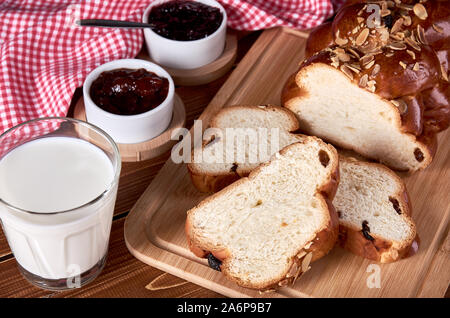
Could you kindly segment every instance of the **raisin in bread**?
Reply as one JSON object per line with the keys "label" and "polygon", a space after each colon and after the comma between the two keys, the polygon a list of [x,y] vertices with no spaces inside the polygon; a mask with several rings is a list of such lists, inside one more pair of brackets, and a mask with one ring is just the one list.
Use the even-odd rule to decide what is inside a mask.
{"label": "raisin in bread", "polygon": [[364,162],[354,159],[340,156],[340,183],[333,203],[339,216],[339,242],[346,249],[360,256],[383,263],[392,262],[415,253],[418,247],[415,224],[411,218],[411,209],[406,188],[402,180],[391,170],[380,164]]}
{"label": "raisin in bread", "polygon": [[[232,106],[221,109],[212,119],[209,128],[213,129],[211,133],[202,144],[192,153],[192,162],[187,165],[193,183],[197,189],[203,192],[216,192],[244,176],[246,176],[262,162],[268,161],[273,154],[289,144],[303,140],[303,136],[290,133],[299,129],[298,121],[293,113],[283,107],[267,105],[269,106]],[[256,133],[258,139],[243,138],[248,131]],[[227,132],[227,128],[242,129],[233,131],[238,135],[234,136]],[[203,153],[197,161],[196,152],[199,147]],[[227,154],[232,154],[231,159],[227,160]],[[240,138],[243,143],[238,143],[238,138]],[[237,155],[240,150],[242,156]],[[265,128],[265,133],[260,129]],[[227,143],[227,139],[233,141]],[[253,155],[255,160],[251,160]]]}
{"label": "raisin in bread", "polygon": [[[431,163],[436,147],[436,134],[450,126],[450,89],[448,81],[450,46],[450,1],[409,1],[350,1],[340,9],[332,22],[323,25],[312,32],[307,44],[306,53],[309,58],[304,61],[297,72],[289,77],[282,94],[282,104],[298,115],[304,133],[316,135],[341,147],[353,150],[365,156],[382,162],[394,169],[412,171],[423,169]],[[382,19],[372,19],[374,10],[369,7],[377,5]]]}
{"label": "raisin in bread", "polygon": [[209,197],[187,212],[186,233],[190,248],[198,257],[208,257],[211,265],[241,286],[263,290],[268,290],[294,282],[298,276],[310,268],[310,263],[328,253],[334,245],[337,238],[338,228],[337,216],[329,198],[329,193],[334,193],[337,185],[338,159],[336,149],[315,137],[305,137],[302,141],[289,145],[273,156],[271,160],[259,166],[245,177]]}

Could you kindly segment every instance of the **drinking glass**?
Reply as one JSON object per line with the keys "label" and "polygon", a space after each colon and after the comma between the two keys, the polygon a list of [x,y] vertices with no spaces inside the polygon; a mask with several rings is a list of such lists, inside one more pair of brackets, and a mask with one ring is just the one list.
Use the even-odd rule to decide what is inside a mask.
{"label": "drinking glass", "polygon": [[[73,119],[56,117],[31,120],[10,129],[0,136],[0,165],[12,153],[33,142],[37,150],[44,149],[37,146],[49,141],[49,138],[63,137],[71,139],[57,139],[67,146],[80,142],[85,146],[71,150],[80,152],[81,161],[75,164],[108,165],[111,178],[105,178],[106,188],[98,195],[94,195],[92,200],[67,209],[43,211],[42,206],[35,210],[31,208],[24,209],[21,204],[14,203],[0,191],[0,216],[1,224],[9,245],[17,261],[20,272],[29,282],[44,289],[61,290],[83,286],[97,277],[105,265],[114,207],[116,198],[121,165],[119,150],[111,137],[99,128],[89,123]],[[94,161],[82,150],[94,147],[104,161]],[[43,187],[52,187],[45,183],[52,168],[39,172]],[[28,175],[19,171],[19,185],[27,182]],[[78,192],[75,188],[73,193],[68,194],[68,198],[75,199]],[[13,187],[6,184],[3,189],[11,192]],[[64,185],[67,176],[58,174]],[[20,158],[20,152],[16,152],[16,157],[25,160],[31,158]],[[47,155],[54,152],[43,150]],[[5,166],[8,171],[14,171]],[[70,188],[72,184],[65,184]]]}

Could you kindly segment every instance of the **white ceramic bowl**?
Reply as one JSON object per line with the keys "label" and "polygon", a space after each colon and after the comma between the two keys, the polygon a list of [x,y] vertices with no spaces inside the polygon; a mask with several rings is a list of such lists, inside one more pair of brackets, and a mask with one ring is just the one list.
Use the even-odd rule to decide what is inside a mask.
{"label": "white ceramic bowl", "polygon": [[[214,7],[218,7],[223,15],[222,23],[216,31],[207,37],[198,40],[188,41],[179,41],[168,39],[159,35],[149,28],[144,28],[144,36],[150,58],[158,64],[172,68],[179,69],[191,69],[200,67],[210,63],[217,59],[223,52],[225,46],[226,34],[227,16],[223,7],[217,2],[213,0],[195,0]],[[153,7],[169,0],[158,0],[151,3],[144,11],[142,21],[148,23],[148,15]]]}
{"label": "white ceramic bowl", "polygon": [[[174,99],[174,84],[172,78],[164,69],[157,65],[148,61],[136,59],[120,59],[104,64],[98,67],[88,74],[83,85],[83,94],[87,121],[105,130],[117,143],[128,144],[144,142],[157,136],[167,129],[172,119]],[[147,112],[135,115],[121,115],[113,114],[102,109],[95,104],[90,95],[90,89],[93,82],[102,72],[120,68],[136,69],[143,68],[158,75],[158,76],[167,78],[169,82],[169,87],[166,99],[157,107]]]}

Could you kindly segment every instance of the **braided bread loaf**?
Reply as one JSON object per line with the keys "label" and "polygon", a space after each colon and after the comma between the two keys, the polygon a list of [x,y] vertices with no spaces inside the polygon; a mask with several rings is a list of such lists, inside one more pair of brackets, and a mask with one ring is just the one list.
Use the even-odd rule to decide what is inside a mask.
{"label": "braided bread loaf", "polygon": [[323,24],[312,31],[307,42],[306,59],[300,66],[299,70],[288,79],[282,94],[282,104],[296,113],[306,133],[318,136],[344,148],[351,149],[367,157],[378,160],[397,170],[416,171],[429,165],[436,150],[436,134],[448,128],[450,121],[449,57],[450,53],[450,0],[358,1],[352,0],[346,3],[337,13],[333,21]]}

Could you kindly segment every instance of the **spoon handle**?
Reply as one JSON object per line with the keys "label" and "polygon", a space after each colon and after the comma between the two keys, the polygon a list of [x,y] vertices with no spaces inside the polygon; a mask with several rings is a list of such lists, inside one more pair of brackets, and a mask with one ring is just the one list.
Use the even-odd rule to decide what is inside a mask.
{"label": "spoon handle", "polygon": [[81,26],[103,27],[107,27],[116,28],[114,27],[123,28],[152,28],[155,26],[154,25],[150,23],[146,23],[129,21],[111,20],[103,19],[82,19],[77,21],[77,24]]}

